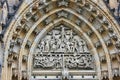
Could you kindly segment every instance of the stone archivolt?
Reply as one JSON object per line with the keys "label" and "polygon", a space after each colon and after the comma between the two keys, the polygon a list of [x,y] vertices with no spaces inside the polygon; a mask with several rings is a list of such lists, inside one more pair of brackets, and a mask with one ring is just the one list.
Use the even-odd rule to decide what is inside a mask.
{"label": "stone archivolt", "polygon": [[[95,71],[96,72],[90,73],[85,72],[81,73],[77,73],[74,75],[86,75],[91,74],[89,75],[94,75],[97,77],[94,79],[100,79],[98,80],[106,79],[113,80],[113,76],[115,77],[119,77],[120,63],[119,65],[120,57],[120,45],[119,47],[120,39],[120,30],[114,21],[113,20],[115,19],[111,19],[111,15],[107,15],[108,13],[106,12],[100,7],[90,0],[49,0],[45,2],[47,3],[42,2],[42,4],[39,0],[35,0],[20,13],[18,12],[19,17],[15,20],[12,21],[4,37],[5,46],[4,55],[5,55],[4,59],[4,63],[2,71],[2,80],[30,80],[34,73],[35,76],[45,72],[36,72],[35,73],[34,68],[36,68],[36,64],[41,65],[39,69],[43,68],[44,67],[57,68],[61,67],[60,65],[64,62],[59,62],[58,59],[59,51],[62,56],[60,58],[65,62],[65,66],[69,68],[68,69],[64,69],[61,74],[66,77],[68,76],[63,74],[66,73],[69,75],[68,71],[76,65],[78,71],[82,68],[87,69],[91,69]],[[53,65],[56,65],[53,61],[54,58],[58,58],[54,61],[60,63],[58,67],[53,67]],[[44,64],[40,61],[42,58],[46,58],[46,55],[49,60],[48,62],[44,59],[42,61],[45,61]],[[55,29],[60,23],[64,27],[61,27],[57,30]],[[33,66],[32,62],[33,64],[33,57],[34,59],[39,58]],[[86,55],[90,55],[89,59],[88,56],[86,61]],[[65,31],[64,26],[68,26],[66,30]],[[79,63],[74,63],[73,64],[74,60],[75,62],[80,61]],[[51,65],[49,65],[50,61],[51,60],[52,60]],[[76,46],[76,43],[78,47],[73,47],[73,45]],[[55,30],[54,33],[50,32],[54,30]],[[58,41],[56,43],[55,39],[56,41],[58,37]],[[95,64],[91,66],[90,64],[94,64],[92,62]],[[46,39],[51,35],[50,38]],[[70,36],[71,37],[72,40],[70,40]],[[86,45],[82,47],[81,45]],[[91,58],[95,58],[93,59],[91,61]],[[80,66],[82,65],[80,64],[86,64],[84,65]],[[63,57],[66,59],[62,59]],[[36,63],[38,62],[40,63],[38,64]],[[46,74],[48,73],[50,72],[46,72]],[[66,34],[63,33],[65,32]],[[69,34],[72,33],[74,34]],[[43,41],[46,40],[45,42]],[[74,59],[73,61],[71,60]]]}

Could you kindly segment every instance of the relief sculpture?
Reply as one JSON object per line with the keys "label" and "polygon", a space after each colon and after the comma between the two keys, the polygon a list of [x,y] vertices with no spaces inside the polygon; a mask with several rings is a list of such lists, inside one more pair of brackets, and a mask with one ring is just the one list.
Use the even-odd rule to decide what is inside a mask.
{"label": "relief sculpture", "polygon": [[33,62],[34,64],[34,68],[47,69],[61,69],[63,66],[69,69],[87,69],[91,70],[89,69],[94,69],[94,62],[93,58],[88,49],[87,44],[86,42],[75,33],[74,32],[73,30],[69,28],[64,26],[65,25],[61,25],[57,27],[56,27],[51,31],[41,40],[40,41],[37,47],[38,52],[34,56]]}

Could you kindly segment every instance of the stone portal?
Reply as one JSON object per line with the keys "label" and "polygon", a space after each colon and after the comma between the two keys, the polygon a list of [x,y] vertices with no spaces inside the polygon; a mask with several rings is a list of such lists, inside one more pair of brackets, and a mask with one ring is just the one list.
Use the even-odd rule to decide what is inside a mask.
{"label": "stone portal", "polygon": [[[77,35],[77,33],[69,27],[66,26],[62,24],[55,27],[49,32],[47,33],[45,37],[40,40],[35,51],[35,54],[33,54],[33,68],[34,70],[43,71],[49,70],[50,71],[53,73],[52,71],[56,71],[55,74],[53,75],[57,75],[61,76],[61,79],[65,79],[66,80],[70,78],[70,75],[74,75],[73,74],[74,71],[81,71],[79,70],[86,71],[95,71],[95,67],[94,60],[93,56],[91,55],[87,45],[86,41],[81,38],[81,37]],[[73,72],[69,72],[72,71],[73,71]],[[45,74],[47,74],[46,72]]]}

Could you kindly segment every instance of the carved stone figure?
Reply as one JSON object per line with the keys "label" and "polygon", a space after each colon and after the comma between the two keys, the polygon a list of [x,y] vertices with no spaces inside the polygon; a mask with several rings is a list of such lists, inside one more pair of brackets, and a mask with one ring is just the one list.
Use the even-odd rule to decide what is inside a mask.
{"label": "carved stone figure", "polygon": [[45,50],[45,44],[44,40],[41,41],[40,50],[41,52]]}
{"label": "carved stone figure", "polygon": [[67,52],[70,52],[71,50],[70,46],[70,42],[68,41],[66,42]]}
{"label": "carved stone figure", "polygon": [[48,38],[46,41],[45,47],[45,51],[48,52],[49,52],[50,46]]}
{"label": "carved stone figure", "polygon": [[88,52],[88,49],[86,44],[83,40],[82,42],[83,52]]}

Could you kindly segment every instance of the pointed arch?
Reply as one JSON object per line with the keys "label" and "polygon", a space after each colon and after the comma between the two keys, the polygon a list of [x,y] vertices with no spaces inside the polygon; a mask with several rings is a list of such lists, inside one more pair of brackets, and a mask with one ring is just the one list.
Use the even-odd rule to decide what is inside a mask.
{"label": "pointed arch", "polygon": [[[18,13],[19,17],[17,16],[16,20],[13,20],[8,28],[6,33],[4,37],[5,43],[5,50],[4,55],[5,53],[3,72],[4,77],[3,80],[9,80],[13,74],[14,71],[11,69],[14,68],[12,64],[16,65],[17,64],[19,65],[15,67],[17,72],[16,75],[18,75],[18,80],[20,80],[24,77],[29,79],[31,75],[32,70],[32,62],[31,64],[32,53],[34,53],[34,50],[39,40],[43,34],[48,32],[49,28],[53,28],[55,23],[56,24],[62,21],[73,26],[75,29],[87,39],[88,43],[91,47],[94,55],[95,57],[97,68],[97,75],[99,79],[100,80],[104,77],[108,77],[110,79],[108,80],[112,80],[113,76],[113,72],[114,68],[112,64],[112,58],[114,58],[114,56],[112,56],[112,50],[114,50],[113,54],[114,53],[119,53],[118,50],[119,46],[116,47],[116,44],[119,44],[120,33],[119,32],[120,30],[116,24],[113,20],[111,16],[107,15],[107,13],[101,8],[93,2],[90,0],[80,0],[76,2],[72,0],[68,1],[63,0],[63,2],[59,1],[48,1],[45,5],[40,3],[39,0],[38,1],[34,1],[23,10],[21,11],[23,12]],[[13,63],[16,61],[12,60],[8,60],[12,58],[10,56],[17,58],[17,63]],[[24,65],[23,60],[25,60],[27,65]],[[105,59],[106,61],[105,65],[102,64]],[[83,28],[83,27],[87,26],[88,30]],[[14,47],[18,47],[18,50],[15,50]],[[112,45],[112,48],[108,47]],[[63,14],[59,12],[64,12]],[[99,50],[98,47],[101,46]],[[91,36],[91,35],[95,37],[91,37]],[[78,22],[74,22],[77,21],[78,19]],[[27,48],[25,47],[28,46]],[[7,74],[12,74],[10,75]],[[69,17],[68,16],[69,13]]]}

